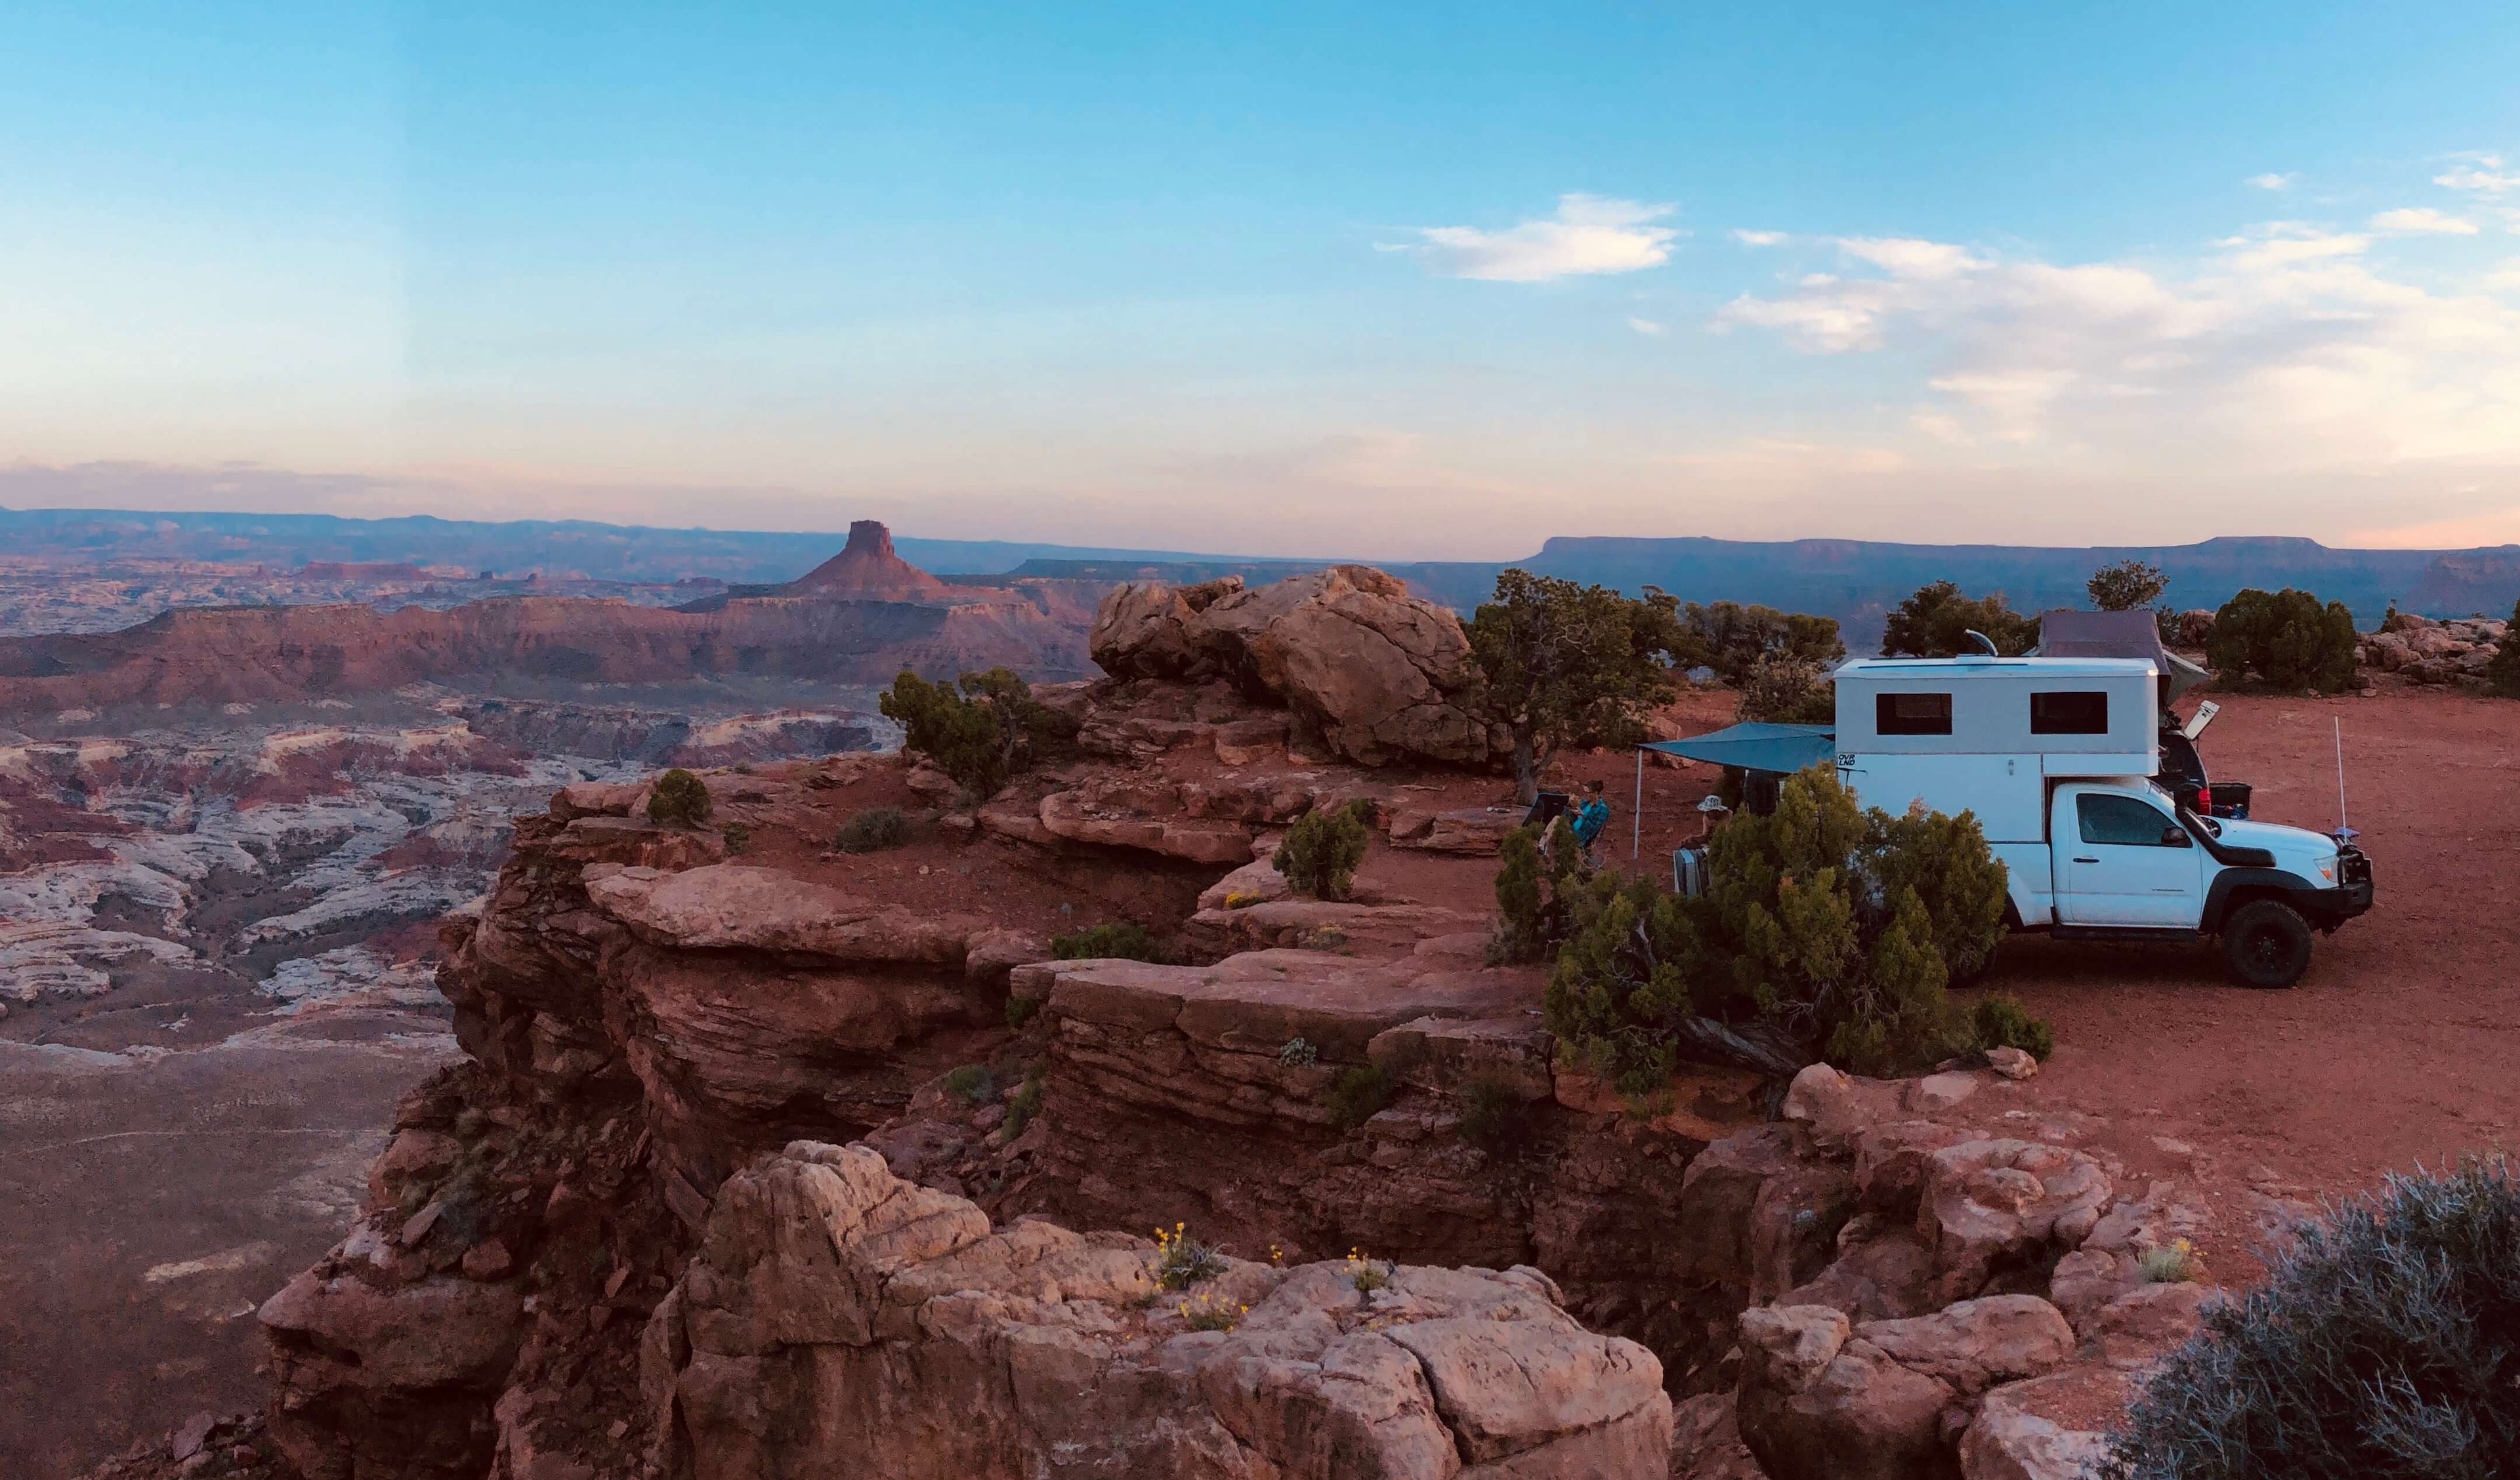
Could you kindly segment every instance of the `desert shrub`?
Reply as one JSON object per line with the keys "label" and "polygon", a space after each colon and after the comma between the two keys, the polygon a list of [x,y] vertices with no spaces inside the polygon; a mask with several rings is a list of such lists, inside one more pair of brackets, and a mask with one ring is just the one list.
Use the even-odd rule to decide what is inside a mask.
{"label": "desert shrub", "polygon": [[1054,960],[1126,959],[1156,964],[1170,964],[1174,957],[1141,925],[1133,921],[1102,922],[1078,931],[1053,935],[1051,943]]}
{"label": "desert shrub", "polygon": [[1720,602],[1709,604],[1688,603],[1675,613],[1679,639],[1671,650],[1674,661],[1684,667],[1705,664],[1727,682],[1739,687],[1762,660],[1778,659],[1816,671],[1846,655],[1837,621],[1830,617],[1780,611],[1763,605]]}
{"label": "desert shrub", "polygon": [[1011,670],[999,666],[981,673],[965,672],[956,684],[929,683],[908,670],[901,671],[878,703],[881,713],[904,726],[904,749],[925,756],[957,783],[968,800],[982,800],[998,791],[1011,777],[1076,733],[1074,721],[1032,698],[1028,684]]}
{"label": "desert shrub", "polygon": [[886,850],[904,845],[909,839],[910,822],[899,808],[879,806],[861,810],[847,819],[836,831],[832,845],[835,851],[853,854]]}
{"label": "desert shrub", "polygon": [[1278,1058],[1282,1066],[1296,1067],[1308,1067],[1318,1063],[1319,1056],[1318,1048],[1307,1039],[1299,1036],[1288,1039],[1279,1052]]}
{"label": "desert shrub", "polygon": [[1796,724],[1824,724],[1834,721],[1834,694],[1818,665],[1786,655],[1763,656],[1741,679],[1739,718],[1745,721]]}
{"label": "desert shrub", "polygon": [[2208,665],[2234,681],[2253,676],[2276,690],[2333,692],[2353,686],[2357,673],[2358,638],[2350,610],[2339,601],[2321,605],[2313,594],[2289,588],[2271,594],[2252,588],[2241,591],[2218,610],[2207,646]]}
{"label": "desert shrub", "polygon": [[1360,1294],[1368,1294],[1390,1285],[1395,1267],[1391,1261],[1376,1261],[1363,1255],[1361,1250],[1352,1248],[1346,1259],[1346,1272],[1352,1285]]}
{"label": "desert shrub", "polygon": [[1493,1076],[1477,1076],[1464,1083],[1461,1092],[1462,1111],[1458,1127],[1464,1140],[1496,1155],[1516,1150],[1528,1142],[1534,1128],[1529,1108],[1520,1092],[1508,1082]]}
{"label": "desert shrub", "polygon": [[2149,605],[2158,600],[2168,588],[2168,578],[2157,566],[2138,559],[2127,559],[2105,565],[2094,571],[2087,583],[2087,591],[2094,608],[2105,611],[2132,610]]}
{"label": "desert shrub", "polygon": [[2493,693],[2507,697],[2520,697],[2520,604],[2515,604],[2511,619],[2484,672]]}
{"label": "desert shrub", "polygon": [[1008,1114],[1004,1126],[1004,1142],[1012,1143],[1021,1133],[1041,1108],[1044,1093],[1043,1080],[1036,1074],[1027,1078],[1008,1102]]}
{"label": "desert shrub", "polygon": [[711,811],[711,801],[705,785],[689,770],[677,766],[659,776],[652,788],[647,811],[652,821],[672,826],[698,827],[707,821]]}
{"label": "desert shrub", "polygon": [[1816,1054],[1866,1073],[1887,1072],[1969,1047],[1970,1033],[1944,993],[1950,977],[1981,965],[2002,934],[2005,876],[1972,817],[1860,809],[1825,763],[1785,780],[1772,815],[1735,814],[1710,841],[1706,897],[1681,900],[1650,881],[1606,872],[1560,888],[1564,934],[1544,999],[1544,1019],[1566,1058],[1636,1096],[1659,1087],[1683,1049],[1786,1075]]}
{"label": "desert shrub", "polygon": [[1971,650],[1964,633],[1973,630],[1986,635],[2003,655],[2021,655],[2038,644],[2038,619],[2011,610],[2001,591],[1978,600],[1964,596],[1954,581],[1941,580],[1919,589],[1889,614],[1881,650],[1885,654],[1929,657],[1955,656]]}
{"label": "desert shrub", "polygon": [[748,850],[751,834],[749,827],[742,822],[730,821],[721,826],[720,830],[731,855],[742,855]]}
{"label": "desert shrub", "polygon": [[1971,1016],[1976,1046],[1980,1051],[2001,1047],[2017,1049],[2044,1062],[2053,1054],[2053,1033],[2047,1019],[2032,1017],[2017,1000],[2006,994],[1993,994],[1979,1000]]}
{"label": "desert shrub", "polygon": [[2520,1444],[2520,1178],[2507,1158],[2473,1159],[2450,1175],[2391,1176],[2376,1194],[2351,1199],[2298,1230],[2298,1241],[2249,1293],[2207,1309],[2201,1333],[2171,1355],[2145,1383],[2098,1472],[2115,1480],[2237,1480],[2275,1476],[2373,1480],[2508,1476]]}
{"label": "desert shrub", "polygon": [[2179,1237],[2169,1244],[2156,1246],[2143,1251],[2136,1258],[2138,1271],[2146,1283],[2191,1282],[2201,1275],[2201,1266],[2189,1241]]}
{"label": "desert shrub", "polygon": [[1231,1331],[1250,1309],[1247,1304],[1236,1304],[1220,1299],[1211,1291],[1178,1303],[1178,1313],[1192,1331]]}
{"label": "desert shrub", "polygon": [[1273,858],[1273,866],[1299,895],[1330,901],[1344,900],[1355,872],[1365,856],[1371,837],[1372,803],[1358,799],[1333,810],[1317,809],[1296,820]]}
{"label": "desert shrub", "polygon": [[1155,1275],[1157,1282],[1163,1289],[1178,1290],[1226,1273],[1230,1267],[1221,1251],[1216,1246],[1196,1241],[1186,1234],[1186,1224],[1178,1223],[1168,1232],[1158,1227],[1154,1232],[1157,1248]]}
{"label": "desert shrub", "polygon": [[1397,1087],[1393,1077],[1378,1065],[1352,1065],[1341,1071],[1328,1093],[1326,1104],[1335,1125],[1343,1129],[1353,1129],[1363,1124],[1387,1104]]}
{"label": "desert shrub", "polygon": [[969,1064],[957,1067],[945,1076],[943,1087],[948,1094],[968,1103],[978,1103],[993,1099],[998,1092],[995,1075],[987,1065]]}
{"label": "desert shrub", "polygon": [[1509,830],[1500,842],[1500,869],[1492,885],[1501,915],[1490,954],[1499,964],[1537,961],[1549,944],[1545,929],[1541,857],[1537,829],[1527,824]]}
{"label": "desert shrub", "polygon": [[1038,1011],[1042,1004],[1042,999],[1010,996],[1005,1004],[1004,1013],[1007,1024],[1011,1029],[1021,1029]]}

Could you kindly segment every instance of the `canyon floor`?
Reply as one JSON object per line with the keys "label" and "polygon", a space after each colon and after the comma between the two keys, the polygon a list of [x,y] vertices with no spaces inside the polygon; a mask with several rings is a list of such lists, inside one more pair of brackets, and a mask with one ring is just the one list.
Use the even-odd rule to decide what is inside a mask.
{"label": "canyon floor", "polygon": [[195,1412],[256,1407],[263,1393],[253,1305],[332,1243],[360,1199],[400,1093],[458,1054],[433,978],[434,917],[481,891],[505,855],[508,820],[572,780],[633,777],[676,761],[727,763],[867,747],[882,729],[852,714],[859,692],[786,683],[784,710],[740,685],[555,687],[500,697],[434,688],[328,703],[181,708],[26,719],[32,733],[0,733],[0,1475],[67,1475]]}

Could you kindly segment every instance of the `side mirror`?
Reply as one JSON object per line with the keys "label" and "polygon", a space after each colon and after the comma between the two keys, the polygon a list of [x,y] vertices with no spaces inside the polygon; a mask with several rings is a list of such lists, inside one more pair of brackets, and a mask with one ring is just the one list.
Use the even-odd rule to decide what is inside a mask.
{"label": "side mirror", "polygon": [[2171,826],[2164,829],[2161,840],[2162,846],[2182,848],[2191,846],[2191,841],[2184,830],[2177,826]]}

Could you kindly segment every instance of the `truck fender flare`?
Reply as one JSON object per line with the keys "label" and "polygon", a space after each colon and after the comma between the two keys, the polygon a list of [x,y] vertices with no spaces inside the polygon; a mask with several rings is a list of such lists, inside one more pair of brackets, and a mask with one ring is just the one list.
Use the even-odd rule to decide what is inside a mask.
{"label": "truck fender flare", "polygon": [[2210,884],[2198,927],[2200,931],[2211,933],[2219,930],[2225,918],[2234,906],[2233,896],[2244,889],[2257,893],[2271,893],[2288,896],[2317,894],[2316,887],[2298,875],[2277,869],[2244,867],[2226,869],[2217,874]]}

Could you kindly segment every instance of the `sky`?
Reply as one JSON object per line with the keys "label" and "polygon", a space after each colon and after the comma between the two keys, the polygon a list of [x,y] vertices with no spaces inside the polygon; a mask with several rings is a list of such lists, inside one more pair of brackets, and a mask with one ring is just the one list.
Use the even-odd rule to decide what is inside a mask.
{"label": "sky", "polygon": [[0,51],[0,503],[277,510],[832,530],[870,516],[921,535],[1359,558],[1514,558],[1552,535],[1696,535],[2079,544],[2284,533],[2363,546],[2520,542],[2520,14],[2506,4],[1514,6],[642,4],[20,3]]}

